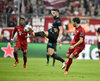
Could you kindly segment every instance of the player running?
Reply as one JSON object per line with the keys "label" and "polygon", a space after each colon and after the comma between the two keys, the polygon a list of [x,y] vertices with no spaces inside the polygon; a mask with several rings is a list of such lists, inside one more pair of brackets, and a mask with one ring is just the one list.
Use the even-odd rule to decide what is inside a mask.
{"label": "player running", "polygon": [[[35,33],[33,33],[32,29],[30,29],[32,37],[33,36],[34,37],[35,36],[46,37],[50,40],[49,41],[47,45],[48,49],[47,54],[55,59],[56,59],[62,62],[63,64],[62,69],[65,68],[65,64],[66,64],[64,59],[63,59],[59,56],[57,55],[55,49],[56,49],[57,41],[58,43],[62,40],[60,38],[62,34],[62,24],[61,20],[59,16],[59,10],[57,9],[52,9],[51,11],[52,17],[53,15],[54,20],[52,24],[52,28],[47,31],[43,31]],[[30,35],[29,37],[31,37]]]}
{"label": "player running", "polygon": [[14,66],[16,67],[19,62],[18,57],[18,52],[17,54],[18,50],[20,50],[21,49],[23,53],[23,57],[24,63],[23,68],[25,69],[26,68],[27,56],[26,57],[27,51],[27,39],[24,37],[27,36],[27,32],[25,31],[24,30],[25,25],[25,21],[24,17],[21,17],[19,21],[19,24],[21,25],[16,26],[13,33],[11,40],[11,44],[13,44],[13,38],[16,32],[17,32],[17,39],[16,44],[14,48],[14,55],[15,61]]}
{"label": "player running", "polygon": [[66,68],[64,74],[68,74],[68,72],[69,68],[72,63],[73,57],[77,57],[76,58],[78,57],[80,52],[85,48],[85,30],[81,27],[80,23],[80,19],[78,18],[74,18],[73,21],[73,25],[75,28],[75,35],[73,40],[72,41],[71,46],[70,46],[66,55],[66,57],[69,57],[69,60],[68,60]]}
{"label": "player running", "polygon": [[100,29],[99,27],[96,33],[98,43],[97,46],[98,44],[98,48],[99,58],[99,63],[100,61]]}

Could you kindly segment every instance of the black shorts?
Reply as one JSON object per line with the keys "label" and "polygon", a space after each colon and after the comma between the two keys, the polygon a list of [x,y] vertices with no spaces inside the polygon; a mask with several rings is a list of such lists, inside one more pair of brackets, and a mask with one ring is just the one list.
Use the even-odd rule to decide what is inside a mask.
{"label": "black shorts", "polygon": [[56,50],[56,48],[57,44],[55,43],[50,43],[50,41],[47,45],[47,51],[48,53],[48,48],[50,48],[54,49],[55,52]]}
{"label": "black shorts", "polygon": [[48,31],[48,37],[46,38],[48,38],[50,42],[55,43],[57,42],[58,34],[58,32],[52,32],[50,28]]}
{"label": "black shorts", "polygon": [[100,42],[98,42],[98,49],[100,49]]}

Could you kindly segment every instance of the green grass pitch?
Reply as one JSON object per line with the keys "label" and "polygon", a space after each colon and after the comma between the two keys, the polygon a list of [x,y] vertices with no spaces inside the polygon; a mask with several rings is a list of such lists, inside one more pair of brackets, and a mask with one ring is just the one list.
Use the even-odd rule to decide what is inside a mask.
{"label": "green grass pitch", "polygon": [[13,67],[13,64],[15,60],[10,58],[0,58],[0,81],[100,81],[100,64],[98,60],[75,60],[74,58],[73,63],[71,66],[69,70],[69,74],[68,75],[64,75],[64,70],[61,69],[62,65],[63,64],[58,61],[57,60],[54,68],[52,65],[52,58],[50,58],[50,62],[49,66],[46,66],[46,58],[28,58],[27,67],[27,68],[25,71],[23,68],[23,58],[19,58],[19,62],[20,61],[17,67]]}

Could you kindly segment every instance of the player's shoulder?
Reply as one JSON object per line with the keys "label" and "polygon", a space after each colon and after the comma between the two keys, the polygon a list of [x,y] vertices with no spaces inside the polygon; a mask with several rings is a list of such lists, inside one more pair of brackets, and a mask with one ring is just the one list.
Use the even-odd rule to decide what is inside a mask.
{"label": "player's shoulder", "polygon": [[84,32],[84,29],[80,24],[79,29],[79,30],[83,30]]}
{"label": "player's shoulder", "polygon": [[16,28],[20,28],[20,26],[18,25],[16,26],[14,27]]}

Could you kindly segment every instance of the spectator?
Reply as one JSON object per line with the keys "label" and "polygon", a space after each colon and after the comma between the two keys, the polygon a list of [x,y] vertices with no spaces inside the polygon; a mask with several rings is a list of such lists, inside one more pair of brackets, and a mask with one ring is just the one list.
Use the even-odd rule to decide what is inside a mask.
{"label": "spectator", "polygon": [[73,15],[68,8],[67,10],[66,8],[66,12],[65,15],[70,16],[72,16]]}
{"label": "spectator", "polygon": [[2,31],[1,34],[0,38],[0,42],[9,42],[9,40],[5,37],[4,36],[4,31]]}
{"label": "spectator", "polygon": [[18,10],[16,5],[13,7],[12,14],[18,14],[18,11],[16,10]]}
{"label": "spectator", "polygon": [[69,34],[68,35],[68,30],[65,30],[61,39],[62,43],[64,41],[71,41],[72,40]]}
{"label": "spectator", "polygon": [[12,13],[13,9],[13,8],[12,5],[13,7],[12,3],[13,5],[12,1],[9,1],[7,6],[6,11],[8,13]]}
{"label": "spectator", "polygon": [[27,13],[33,13],[33,10],[31,0],[28,0],[26,5],[26,9]]}
{"label": "spectator", "polygon": [[49,9],[45,9],[44,12],[45,16],[51,15],[50,14],[50,10]]}
{"label": "spectator", "polygon": [[37,0],[37,8],[40,15],[43,14],[45,13],[43,11],[45,10],[42,8],[44,8],[41,0]]}
{"label": "spectator", "polygon": [[16,24],[12,18],[10,16],[8,23],[8,27],[15,27],[16,25]]}

